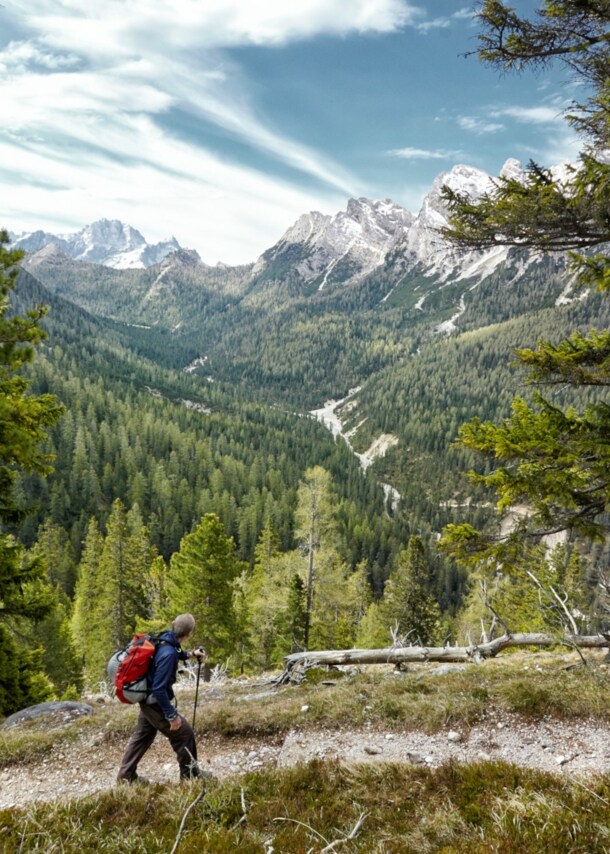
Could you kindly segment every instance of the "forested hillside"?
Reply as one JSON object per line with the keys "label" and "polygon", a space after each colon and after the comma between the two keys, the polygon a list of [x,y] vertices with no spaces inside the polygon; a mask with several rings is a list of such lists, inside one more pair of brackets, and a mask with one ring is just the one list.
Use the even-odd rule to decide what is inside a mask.
{"label": "forested hillside", "polygon": [[[493,528],[495,505],[485,487],[511,478],[502,468],[495,476],[494,455],[476,433],[495,435],[487,420],[504,422],[540,399],[511,362],[555,364],[554,344],[572,332],[587,346],[590,326],[609,323],[609,309],[599,295],[577,291],[565,251],[541,254],[539,242],[500,241],[495,220],[489,236],[480,237],[480,210],[496,215],[495,192],[520,193],[549,186],[550,176],[509,160],[496,181],[476,168],[459,165],[437,177],[417,217],[389,201],[353,200],[337,215],[306,214],[252,265],[207,267],[195,252],[178,248],[147,268],[116,269],[69,259],[52,241],[27,258],[12,303],[18,319],[36,303],[48,304],[51,312],[41,321],[48,335],[27,373],[33,395],[55,394],[65,410],[40,447],[54,468],[23,472],[12,488],[17,504],[29,513],[13,521],[11,529],[46,573],[47,612],[40,664],[55,692],[102,678],[105,656],[138,628],[159,628],[176,609],[195,612],[214,658],[235,668],[255,670],[276,665],[288,651],[305,647],[384,646],[406,634],[424,644],[440,643],[480,620],[466,571],[436,549],[442,530],[456,523],[464,538]],[[590,624],[605,548],[560,545],[550,559],[558,580],[580,604],[580,619]],[[605,382],[578,382],[562,367],[544,411],[556,421],[563,405],[597,402],[594,423],[607,399],[590,388]],[[516,584],[504,602],[510,620],[525,621],[527,591]],[[68,658],[59,669],[50,654],[62,637],[74,638],[85,652],[80,659],[68,642]],[[311,414],[333,401],[337,441]],[[526,550],[527,568],[547,573],[545,553]],[[589,254],[584,262],[594,277],[598,262]],[[505,509],[521,503],[518,485]],[[96,627],[94,644],[86,622],[92,618]],[[562,501],[575,502],[576,487]]]}

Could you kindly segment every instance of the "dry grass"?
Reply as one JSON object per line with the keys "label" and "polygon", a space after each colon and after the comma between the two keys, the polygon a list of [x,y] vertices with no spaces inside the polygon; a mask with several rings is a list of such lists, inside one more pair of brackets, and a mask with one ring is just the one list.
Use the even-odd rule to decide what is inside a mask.
{"label": "dry grass", "polygon": [[[591,667],[567,669],[577,660],[573,657],[543,653],[512,655],[437,676],[433,665],[414,666],[405,673],[398,673],[388,668],[374,668],[340,677],[325,672],[326,680],[336,680],[331,686],[316,681],[270,693],[267,687],[259,698],[252,688],[227,688],[223,697],[207,699],[204,692],[199,727],[202,733],[219,733],[230,736],[283,733],[297,725],[302,728],[379,726],[388,729],[437,731],[449,724],[473,724],[491,711],[516,713],[533,720],[548,716],[564,720],[580,718],[610,721],[610,676],[594,657]],[[307,714],[301,711],[307,705]]]}
{"label": "dry grass", "polygon": [[[489,852],[593,854],[610,851],[610,775],[584,784],[498,762],[464,766],[449,764],[437,769],[381,764],[347,767],[331,763],[315,762],[283,770],[266,770],[209,787],[204,799],[190,812],[178,854],[239,852],[243,854],[319,852],[341,839],[333,850],[371,854],[392,854],[434,852],[484,854]],[[271,691],[268,686],[232,681],[218,688],[201,690],[198,731],[235,737],[280,735],[297,724],[300,728],[377,726],[383,728],[436,730],[448,724],[473,724],[491,711],[516,713],[530,720],[541,718],[610,720],[610,682],[603,668],[565,669],[575,661],[569,656],[523,653],[438,676],[435,666],[418,666],[403,674],[380,668],[344,676],[329,686],[316,679],[300,687]],[[166,854],[172,849],[183,813],[199,793],[197,782],[189,786],[120,787],[89,798],[0,812],[0,852],[43,852],[47,854],[82,854],[93,850],[110,854]],[[68,728],[46,731],[41,723],[0,734],[0,764],[9,765],[34,760],[53,743],[95,735],[106,740],[124,739],[132,728],[136,710],[114,704],[97,707],[92,718],[82,718]],[[192,694],[184,690],[180,702],[187,717],[192,713]],[[358,833],[348,839],[360,820]]]}
{"label": "dry grass", "polygon": [[[356,838],[336,846],[337,850],[370,854],[398,854],[402,852],[484,852],[592,854],[609,851],[610,776],[589,783],[587,788],[553,776],[514,768],[506,763],[486,763],[473,766],[448,765],[435,770],[393,765],[343,767],[337,764],[315,762],[287,770],[250,774],[239,781],[210,787],[204,799],[190,813],[179,854],[226,854],[237,851],[241,854],[319,852],[337,840],[345,840],[361,818]],[[183,813],[199,792],[198,785],[116,789],[94,798],[0,813],[0,851],[72,854],[95,850],[114,854],[167,854],[172,848]]]}
{"label": "dry grass", "polygon": [[[238,680],[228,681],[220,687],[203,687],[200,691],[196,730],[202,737],[217,734],[227,737],[264,737],[281,736],[293,728],[375,728],[435,732],[449,725],[473,725],[492,712],[514,713],[533,721],[546,717],[564,720],[579,719],[610,721],[610,674],[594,657],[592,667],[568,669],[576,660],[573,656],[519,653],[437,676],[435,665],[416,665],[404,674],[380,667],[344,675],[324,671],[324,681],[334,681],[330,686],[315,679],[300,686],[272,690],[269,685]],[[137,709],[113,704],[96,706],[93,716],[79,719],[67,729],[47,730],[43,720],[15,730],[0,731],[0,767],[36,759],[53,744],[97,730],[106,741],[123,740],[132,732]],[[180,693],[180,707],[189,719],[192,714],[193,692],[185,690]]]}

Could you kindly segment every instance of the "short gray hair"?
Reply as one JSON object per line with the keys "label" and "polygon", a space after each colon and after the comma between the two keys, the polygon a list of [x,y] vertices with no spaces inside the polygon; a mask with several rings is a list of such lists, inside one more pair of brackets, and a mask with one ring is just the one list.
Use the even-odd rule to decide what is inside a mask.
{"label": "short gray hair", "polygon": [[177,616],[172,623],[172,630],[176,637],[179,638],[184,637],[194,630],[195,626],[195,618],[189,613]]}

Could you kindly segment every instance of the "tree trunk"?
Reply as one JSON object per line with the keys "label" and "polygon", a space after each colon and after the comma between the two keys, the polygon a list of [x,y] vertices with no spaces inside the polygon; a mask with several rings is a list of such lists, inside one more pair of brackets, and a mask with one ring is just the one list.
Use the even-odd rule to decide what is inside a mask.
{"label": "tree trunk", "polygon": [[589,636],[567,635],[560,637],[545,633],[517,633],[507,634],[484,644],[461,647],[426,647],[416,646],[380,649],[360,649],[302,652],[290,654],[284,658],[284,671],[278,679],[278,684],[282,684],[291,680],[291,672],[300,666],[305,669],[318,665],[342,665],[395,664],[413,662],[475,662],[494,657],[503,650],[511,647],[528,646],[546,647],[561,645],[574,648],[602,648],[610,646],[610,636],[600,635]]}

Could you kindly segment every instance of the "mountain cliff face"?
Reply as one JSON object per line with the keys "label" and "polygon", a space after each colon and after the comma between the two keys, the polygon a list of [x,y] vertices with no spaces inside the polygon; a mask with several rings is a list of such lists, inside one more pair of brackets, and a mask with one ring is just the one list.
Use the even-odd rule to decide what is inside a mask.
{"label": "mountain cliff face", "polygon": [[279,241],[259,258],[253,269],[253,276],[270,280],[277,279],[287,271],[315,290],[321,291],[337,284],[348,284],[370,272],[381,264],[388,252],[404,238],[415,219],[410,212],[390,200],[374,201],[362,198],[349,200],[346,210],[330,216],[315,212],[301,216]]}
{"label": "mountain cliff face", "polygon": [[54,235],[40,230],[30,233],[13,236],[13,245],[31,254],[50,246],[54,246],[73,260],[95,263],[119,269],[145,268],[158,263],[171,252],[179,250],[180,246],[174,238],[155,244],[149,244],[138,230],[117,220],[102,219],[74,233],[59,235]]}
{"label": "mountain cliff face", "polygon": [[[434,332],[447,334],[462,326],[477,294],[496,281],[521,287],[529,303],[521,301],[519,310],[529,310],[556,299],[569,300],[565,263],[559,258],[553,269],[552,286],[545,289],[543,299],[531,283],[540,276],[540,257],[526,251],[497,247],[484,251],[461,252],[440,234],[448,223],[448,214],[441,190],[445,185],[474,199],[493,189],[493,180],[487,173],[470,166],[458,165],[436,177],[416,216],[391,200],[350,199],[345,210],[330,216],[315,211],[303,215],[252,265],[211,267],[202,262],[196,252],[182,249],[174,239],[152,247],[136,229],[117,221],[101,220],[72,235],[55,236],[37,231],[14,240],[28,252],[24,266],[53,289],[87,309],[121,321],[188,329],[202,327],[196,309],[206,305],[206,326],[214,306],[230,311],[236,325],[253,312],[259,319],[270,311],[289,311],[295,300],[309,300],[315,313],[325,309],[345,313],[377,309],[400,310],[407,325],[424,323]],[[507,160],[500,175],[518,178],[524,173],[518,160]]]}
{"label": "mountain cliff face", "polygon": [[[384,279],[387,286],[381,296],[385,301],[400,282],[415,276],[433,278],[437,286],[461,280],[480,281],[494,273],[509,258],[509,250],[499,247],[483,252],[460,252],[442,237],[439,230],[448,225],[447,210],[440,191],[444,185],[476,199],[493,189],[493,179],[484,171],[465,165],[457,165],[437,176],[416,215],[390,200],[350,199],[346,209],[331,216],[316,211],[301,215],[276,244],[265,251],[251,268],[250,281],[259,287],[291,279],[302,293],[312,295],[354,285],[373,275]],[[134,228],[118,221],[102,219],[72,234],[54,235],[40,231],[13,237],[14,245],[25,249],[29,255],[28,264],[38,267],[59,251],[72,260],[98,264],[117,269],[145,269],[155,266],[182,249],[175,238],[152,245]],[[521,163],[512,159],[506,162],[500,174],[517,178],[523,174]]]}

